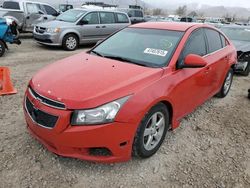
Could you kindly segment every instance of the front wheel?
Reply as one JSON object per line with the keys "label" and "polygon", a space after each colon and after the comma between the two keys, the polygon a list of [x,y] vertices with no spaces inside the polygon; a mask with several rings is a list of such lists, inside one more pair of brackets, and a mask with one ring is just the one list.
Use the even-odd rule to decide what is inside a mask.
{"label": "front wheel", "polygon": [[73,51],[77,49],[79,42],[78,37],[74,34],[69,34],[67,35],[63,38],[63,40],[62,45],[65,50],[69,51]]}
{"label": "front wheel", "polygon": [[133,147],[133,155],[136,156],[143,158],[147,158],[153,155],[157,152],[164,140],[166,133],[168,130],[170,126],[169,119],[169,114],[168,110],[164,104],[160,103],[159,104],[153,107],[145,116],[141,122],[140,126],[139,126],[134,140]]}
{"label": "front wheel", "polygon": [[0,57],[2,57],[3,56],[5,52],[5,47],[6,49],[4,42],[0,40]]}
{"label": "front wheel", "polygon": [[226,97],[229,92],[230,89],[232,84],[233,78],[233,70],[234,69],[230,68],[227,74],[223,84],[220,91],[219,92],[216,96],[220,98],[222,98]]}

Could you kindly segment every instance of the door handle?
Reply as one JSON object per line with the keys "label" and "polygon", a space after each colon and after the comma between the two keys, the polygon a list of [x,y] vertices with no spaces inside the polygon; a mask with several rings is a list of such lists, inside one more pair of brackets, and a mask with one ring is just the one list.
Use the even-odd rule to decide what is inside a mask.
{"label": "door handle", "polygon": [[102,28],[106,28],[106,26],[102,26]]}
{"label": "door handle", "polygon": [[44,17],[44,20],[47,20],[48,18],[49,17]]}
{"label": "door handle", "polygon": [[100,26],[96,26],[96,28],[100,28]]}

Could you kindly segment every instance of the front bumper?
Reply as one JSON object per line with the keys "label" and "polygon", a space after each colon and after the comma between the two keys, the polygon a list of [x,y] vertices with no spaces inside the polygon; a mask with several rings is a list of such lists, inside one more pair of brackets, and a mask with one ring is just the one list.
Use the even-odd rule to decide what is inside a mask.
{"label": "front bumper", "polygon": [[34,39],[39,43],[52,46],[60,46],[62,45],[60,41],[60,34],[56,33],[55,34],[51,34],[45,33],[41,34],[34,31],[33,34]]}
{"label": "front bumper", "polygon": [[[70,120],[72,111],[64,110],[54,109],[41,103],[32,97],[28,91],[26,95],[30,101],[35,102],[35,106],[39,109],[50,114],[56,115],[59,117],[55,126],[52,130],[38,125],[31,117],[28,111],[24,101],[24,110],[25,118],[27,123],[27,127],[30,133],[39,141],[50,151],[57,154],[62,156],[97,162],[105,162],[109,163],[116,162],[121,162],[129,160],[131,156],[133,140],[135,132],[135,125],[132,124],[115,122],[110,124],[89,126],[74,126],[70,125]],[[91,152],[96,149],[100,149],[101,148],[110,151],[109,155],[96,155]]]}
{"label": "front bumper", "polygon": [[237,73],[240,73],[245,71],[249,65],[248,66],[249,62],[245,61],[246,62],[238,62],[236,63],[234,71]]}

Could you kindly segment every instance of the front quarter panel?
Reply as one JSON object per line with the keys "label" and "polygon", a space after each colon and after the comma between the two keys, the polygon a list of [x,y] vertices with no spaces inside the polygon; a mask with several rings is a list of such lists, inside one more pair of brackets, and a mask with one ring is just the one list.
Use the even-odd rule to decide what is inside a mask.
{"label": "front quarter panel", "polygon": [[81,35],[77,28],[77,26],[72,26],[72,28],[68,28],[68,27],[66,28],[62,28],[62,29],[59,40],[61,41],[58,41],[62,44],[63,39],[67,34],[72,33],[77,35],[80,40],[82,38],[80,37]]}

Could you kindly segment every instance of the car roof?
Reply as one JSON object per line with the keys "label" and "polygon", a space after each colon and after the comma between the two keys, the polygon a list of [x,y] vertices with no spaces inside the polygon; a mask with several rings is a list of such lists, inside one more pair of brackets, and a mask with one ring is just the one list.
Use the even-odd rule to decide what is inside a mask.
{"label": "car roof", "polygon": [[96,11],[101,12],[112,12],[113,14],[113,12],[125,14],[125,13],[120,11],[114,10],[99,9],[91,9],[79,8],[75,8],[70,10],[78,10],[88,12]]}
{"label": "car roof", "polygon": [[138,28],[156,29],[170,30],[179,31],[186,31],[190,28],[194,26],[203,26],[210,27],[210,28],[212,27],[205,24],[199,23],[195,23],[177,22],[144,22],[146,23],[135,24],[137,25],[132,25],[129,27]]}

